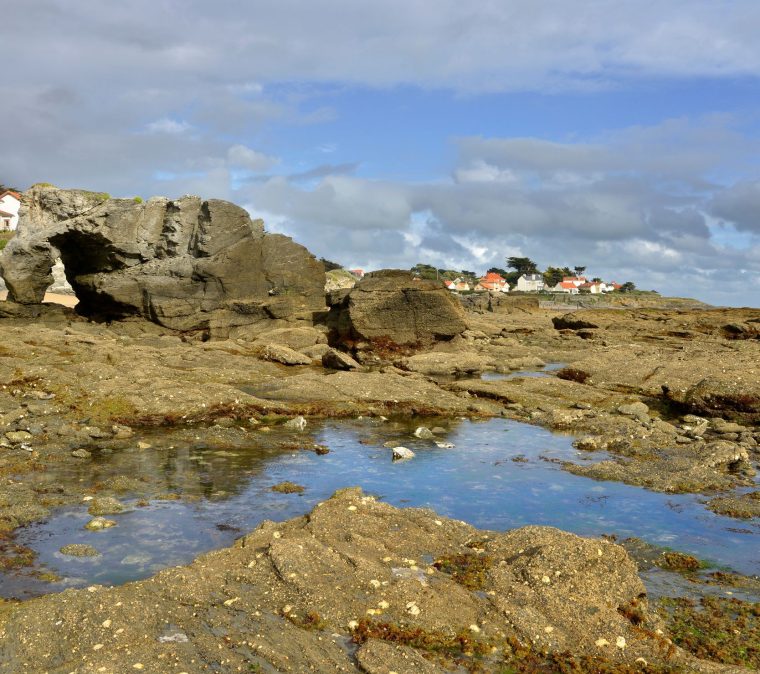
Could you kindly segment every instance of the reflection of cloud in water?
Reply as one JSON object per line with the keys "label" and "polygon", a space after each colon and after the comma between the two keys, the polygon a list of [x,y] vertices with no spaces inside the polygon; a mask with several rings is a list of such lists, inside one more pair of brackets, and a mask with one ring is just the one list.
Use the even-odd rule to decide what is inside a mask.
{"label": "reflection of cloud in water", "polygon": [[[73,480],[86,486],[119,475],[157,479],[167,490],[197,498],[193,501],[155,501],[148,506],[115,516],[119,526],[99,532],[84,531],[86,504],[59,510],[50,521],[26,528],[18,541],[38,551],[40,565],[67,578],[65,584],[119,583],[149,575],[166,565],[184,564],[206,550],[231,544],[233,540],[265,519],[284,520],[305,513],[340,487],[357,485],[395,505],[430,507],[440,513],[488,529],[505,529],[530,524],[547,524],[586,535],[613,534],[635,536],[658,542],[753,573],[760,572],[760,565],[752,551],[757,539],[751,535],[729,537],[724,529],[736,523],[706,511],[695,496],[656,493],[617,483],[600,483],[561,471],[556,464],[538,460],[541,455],[573,461],[577,455],[569,435],[556,435],[542,428],[502,419],[476,422],[445,420],[454,449],[439,450],[413,437],[414,428],[423,423],[417,418],[413,423],[335,422],[313,427],[311,434],[251,434],[252,447],[186,449],[173,439],[174,449],[136,455],[129,451],[95,459],[90,475],[80,466],[54,476],[62,486]],[[62,589],[63,585],[0,575],[0,593],[8,596]],[[63,544],[82,542],[94,545],[103,555],[96,558],[68,558],[56,552]],[[417,455],[412,461],[394,464],[383,444],[390,441],[413,448]],[[305,486],[303,495],[272,493],[271,485],[287,480]],[[331,452],[321,457],[310,451],[292,451],[294,440],[302,447],[314,442],[328,446]],[[529,461],[518,465],[508,460],[519,453]],[[504,448],[505,431],[509,431],[509,450]],[[599,502],[601,492],[606,497],[603,512]],[[425,425],[444,425],[438,419]]]}

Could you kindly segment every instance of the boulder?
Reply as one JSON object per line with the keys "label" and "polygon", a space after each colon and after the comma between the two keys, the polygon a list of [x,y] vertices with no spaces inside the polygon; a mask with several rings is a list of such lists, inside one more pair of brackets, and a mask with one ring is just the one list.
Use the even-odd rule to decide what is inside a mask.
{"label": "boulder", "polygon": [[262,346],[271,343],[283,345],[295,350],[301,351],[309,347],[319,344],[327,344],[327,338],[325,333],[311,327],[287,327],[267,331],[259,335],[253,343],[254,347]]}
{"label": "boulder", "polygon": [[431,376],[448,376],[480,373],[484,371],[494,369],[490,361],[476,352],[459,351],[455,353],[432,352],[417,354],[400,360],[398,364],[401,368],[412,372],[416,372]]}
{"label": "boulder", "polygon": [[466,330],[465,314],[459,302],[445,288],[441,282],[416,279],[408,272],[400,270],[382,270],[367,274],[357,285],[346,294],[338,294],[328,316],[328,323],[331,330],[331,341],[349,344],[363,341],[378,345],[420,345],[453,338]]}
{"label": "boulder", "polygon": [[732,418],[743,420],[753,423],[760,421],[760,383],[748,378],[741,380],[737,377],[729,379],[718,376],[708,376],[689,388],[685,392],[677,391],[666,391],[667,395],[678,402],[683,404],[695,413],[707,416],[725,415]]}
{"label": "boulder", "polygon": [[282,364],[291,366],[296,365],[311,365],[312,359],[301,353],[281,344],[272,343],[270,344],[261,345],[258,355],[261,359],[274,362],[278,362]]}
{"label": "boulder", "polygon": [[569,313],[561,316],[556,316],[552,318],[552,322],[556,330],[563,330],[567,329],[572,330],[582,330],[595,329],[599,327],[597,324],[579,317],[576,313]]}
{"label": "boulder", "polygon": [[132,199],[112,199],[103,194],[36,185],[23,195],[17,234],[6,247],[0,259],[0,270],[8,288],[8,299],[22,304],[39,304],[54,280],[52,270],[58,257],[64,264],[66,278],[79,300],[76,311],[81,315],[114,318],[138,315],[166,327],[183,331],[203,330],[225,337],[238,329],[257,324],[269,325],[272,319],[309,321],[325,310],[323,265],[303,247],[282,235],[264,233],[262,220],[252,220],[245,210],[229,202],[189,196],[174,200],[156,196],[143,203]]}
{"label": "boulder", "polygon": [[330,348],[327,352],[324,353],[321,359],[323,367],[336,370],[351,370],[361,368],[360,364],[348,355],[335,349]]}

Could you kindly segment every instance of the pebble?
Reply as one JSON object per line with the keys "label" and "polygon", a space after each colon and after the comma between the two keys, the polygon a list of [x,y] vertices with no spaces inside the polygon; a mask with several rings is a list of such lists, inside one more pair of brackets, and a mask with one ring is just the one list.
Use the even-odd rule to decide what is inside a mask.
{"label": "pebble", "polygon": [[609,641],[603,638],[600,638],[595,641],[595,645],[600,648],[604,647],[609,645]]}
{"label": "pebble", "polygon": [[616,646],[621,649],[625,649],[626,647],[626,641],[624,637],[620,636],[618,636],[616,640]]}
{"label": "pebble", "polygon": [[87,459],[91,458],[92,456],[91,452],[83,448],[79,448],[71,452],[71,456],[76,458]]}
{"label": "pebble", "polygon": [[421,609],[419,608],[415,602],[410,602],[406,604],[406,609],[409,614],[413,616],[417,616],[421,613]]}
{"label": "pebble", "polygon": [[414,436],[421,439],[432,439],[434,436],[433,432],[428,428],[423,426],[419,426],[414,432]]}

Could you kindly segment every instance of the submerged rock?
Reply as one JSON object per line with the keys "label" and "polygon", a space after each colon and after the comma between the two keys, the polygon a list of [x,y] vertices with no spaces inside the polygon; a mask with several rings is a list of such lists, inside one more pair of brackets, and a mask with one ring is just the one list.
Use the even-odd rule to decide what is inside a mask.
{"label": "submerged rock", "polygon": [[95,531],[99,531],[104,529],[111,528],[117,526],[117,522],[106,518],[98,516],[99,517],[95,517],[86,524],[84,528],[88,530]]}
{"label": "submerged rock", "polygon": [[412,450],[402,446],[397,446],[392,448],[392,454],[393,460],[404,460],[414,458],[415,454]]}
{"label": "submerged rock", "polygon": [[101,554],[95,547],[85,544],[69,544],[60,548],[61,553],[68,556],[81,557],[91,557],[98,556]]}
{"label": "submerged rock", "polygon": [[0,258],[9,300],[23,304],[39,304],[54,279],[51,271],[57,258],[63,261],[67,279],[79,299],[76,311],[85,316],[99,315],[114,318],[137,315],[175,330],[206,330],[222,337],[244,326],[265,325],[274,319],[313,321],[314,313],[325,311],[323,266],[306,249],[283,235],[264,233],[262,220],[252,220],[244,209],[228,202],[188,196],[173,200],[155,196],[144,203],[129,199],[112,199],[103,194],[37,185],[24,194],[17,233]]}
{"label": "submerged rock", "polygon": [[96,497],[91,502],[88,508],[88,513],[95,516],[118,514],[125,510],[123,504],[113,497]]}

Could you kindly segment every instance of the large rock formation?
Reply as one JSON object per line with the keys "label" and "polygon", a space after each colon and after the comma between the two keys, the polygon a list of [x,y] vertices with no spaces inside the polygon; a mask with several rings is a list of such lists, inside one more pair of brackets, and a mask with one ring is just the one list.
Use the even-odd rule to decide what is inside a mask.
{"label": "large rock formation", "polygon": [[465,314],[460,304],[440,282],[416,279],[409,272],[398,270],[382,270],[367,274],[352,290],[335,298],[330,312],[329,323],[335,340],[344,342],[387,343],[398,345],[425,345],[437,340],[448,340],[466,330]]}
{"label": "large rock formation", "polygon": [[306,249],[283,235],[264,233],[262,220],[252,220],[245,210],[229,202],[186,196],[174,201],[158,196],[144,203],[130,199],[112,199],[103,194],[38,185],[24,194],[17,236],[7,246],[0,260],[1,273],[8,287],[8,299],[23,304],[39,304],[53,281],[51,269],[58,256],[64,263],[67,278],[80,301],[77,310],[81,315],[118,318],[136,314],[174,330],[205,330],[224,337],[236,328],[279,319],[313,321],[315,313],[325,311],[323,266]]}

